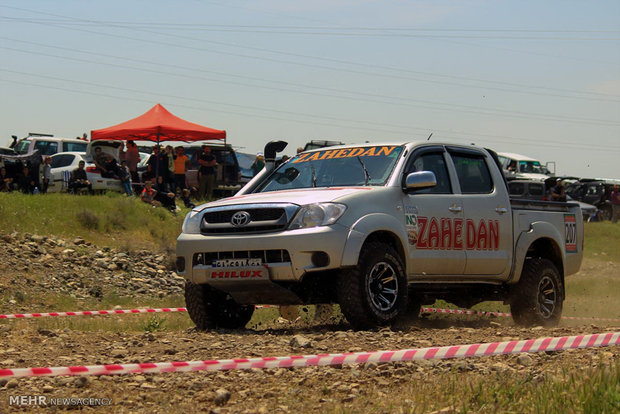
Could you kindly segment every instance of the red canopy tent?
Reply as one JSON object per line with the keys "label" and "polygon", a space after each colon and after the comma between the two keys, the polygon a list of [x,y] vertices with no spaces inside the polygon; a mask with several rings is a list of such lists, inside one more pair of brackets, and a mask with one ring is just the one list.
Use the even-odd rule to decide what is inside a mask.
{"label": "red canopy tent", "polygon": [[161,141],[181,141],[224,140],[226,139],[226,131],[213,129],[186,121],[174,115],[164,108],[161,104],[157,104],[147,112],[138,117],[111,127],[91,131],[91,141],[104,139],[113,140],[143,140],[160,142]]}

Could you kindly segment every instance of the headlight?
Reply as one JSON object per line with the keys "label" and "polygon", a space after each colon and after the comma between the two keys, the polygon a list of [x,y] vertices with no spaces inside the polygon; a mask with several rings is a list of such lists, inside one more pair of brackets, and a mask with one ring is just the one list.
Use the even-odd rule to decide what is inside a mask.
{"label": "headlight", "polygon": [[318,203],[302,206],[298,211],[289,227],[291,229],[309,228],[334,224],[342,215],[346,211],[346,206],[342,204],[332,203]]}
{"label": "headlight", "polygon": [[182,232],[188,234],[200,234],[200,211],[196,211],[192,210],[186,216],[182,226]]}

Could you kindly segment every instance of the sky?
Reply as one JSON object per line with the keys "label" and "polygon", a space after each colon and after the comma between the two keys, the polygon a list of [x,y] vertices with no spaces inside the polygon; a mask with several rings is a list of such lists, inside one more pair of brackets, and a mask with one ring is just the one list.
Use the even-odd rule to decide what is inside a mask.
{"label": "sky", "polygon": [[258,153],[273,138],[288,141],[287,155],[311,139],[339,140],[348,143],[427,140],[481,146],[499,151],[523,154],[546,162],[554,160],[557,174],[620,179],[620,1],[447,0],[316,0],[308,3],[279,0],[138,0],[126,1],[44,0],[0,1],[0,146],[9,144],[11,135],[22,137],[33,131],[71,138],[139,116],[158,102],[179,117],[227,132],[227,141],[243,152]]}

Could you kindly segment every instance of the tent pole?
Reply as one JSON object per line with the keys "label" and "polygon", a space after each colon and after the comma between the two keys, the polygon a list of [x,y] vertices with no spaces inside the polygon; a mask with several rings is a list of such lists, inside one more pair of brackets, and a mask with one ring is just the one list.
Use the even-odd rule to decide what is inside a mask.
{"label": "tent pole", "polygon": [[156,186],[158,182],[159,172],[159,161],[160,157],[159,154],[161,153],[161,149],[159,149],[160,137],[160,131],[158,126],[157,137],[157,139],[156,144],[158,148],[158,154],[156,160],[156,177],[155,184]]}

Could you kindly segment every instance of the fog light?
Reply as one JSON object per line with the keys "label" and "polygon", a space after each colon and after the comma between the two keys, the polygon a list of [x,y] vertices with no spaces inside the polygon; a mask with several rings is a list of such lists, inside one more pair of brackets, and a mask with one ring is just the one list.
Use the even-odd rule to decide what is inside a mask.
{"label": "fog light", "polygon": [[319,252],[313,252],[311,258],[312,264],[317,267],[325,267],[329,265],[329,257],[327,253],[318,251]]}
{"label": "fog light", "polygon": [[176,268],[178,272],[184,272],[185,270],[185,258],[181,256],[176,258]]}

